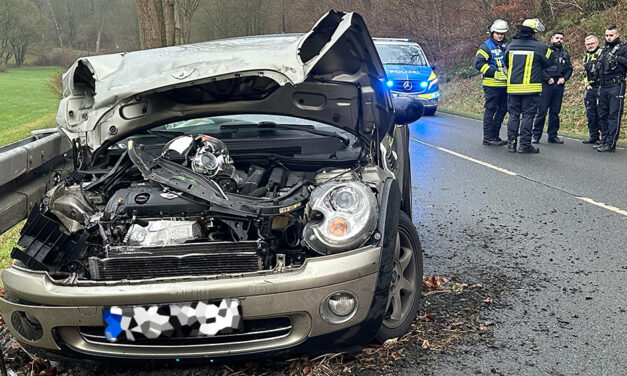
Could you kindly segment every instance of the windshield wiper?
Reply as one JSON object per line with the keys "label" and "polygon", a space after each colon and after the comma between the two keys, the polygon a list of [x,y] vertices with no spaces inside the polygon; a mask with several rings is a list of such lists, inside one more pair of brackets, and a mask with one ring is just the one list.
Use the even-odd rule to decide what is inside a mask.
{"label": "windshield wiper", "polygon": [[338,139],[346,146],[350,146],[350,139],[344,135],[338,132],[316,129],[313,125],[307,124],[300,125],[292,124],[280,124],[270,121],[263,121],[258,123],[242,124],[229,124],[220,126],[220,129],[248,127],[255,127],[261,129],[277,129],[296,130],[327,137],[333,137]]}

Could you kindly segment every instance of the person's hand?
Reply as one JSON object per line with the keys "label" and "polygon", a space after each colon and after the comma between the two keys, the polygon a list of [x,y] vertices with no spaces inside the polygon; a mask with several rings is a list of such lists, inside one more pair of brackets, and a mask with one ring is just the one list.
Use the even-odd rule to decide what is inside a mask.
{"label": "person's hand", "polygon": [[550,85],[554,84],[554,80],[551,76],[551,78],[549,78],[548,83]]}
{"label": "person's hand", "polygon": [[589,85],[587,85],[586,88],[586,90],[592,90],[592,87]]}
{"label": "person's hand", "polygon": [[557,82],[558,85],[562,85],[565,84],[565,79],[562,77],[560,77]]}

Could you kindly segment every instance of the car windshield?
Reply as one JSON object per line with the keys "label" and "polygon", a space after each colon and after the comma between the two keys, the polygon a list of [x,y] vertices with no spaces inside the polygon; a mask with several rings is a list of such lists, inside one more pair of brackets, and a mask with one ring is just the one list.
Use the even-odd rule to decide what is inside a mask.
{"label": "car windshield", "polygon": [[376,44],[377,51],[384,65],[399,65],[422,66],[427,66],[427,60],[422,50],[419,46],[415,45],[389,44]]}

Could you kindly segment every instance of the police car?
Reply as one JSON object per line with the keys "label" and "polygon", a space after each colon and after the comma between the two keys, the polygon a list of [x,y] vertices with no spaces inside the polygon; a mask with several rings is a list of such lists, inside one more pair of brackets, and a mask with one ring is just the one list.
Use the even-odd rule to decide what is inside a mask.
{"label": "police car", "polygon": [[419,44],[408,39],[384,38],[373,38],[378,53],[384,66],[387,77],[386,85],[391,91],[394,96],[409,96],[419,99],[425,107],[425,115],[433,115],[437,109],[438,99],[440,96],[438,80],[422,49]]}

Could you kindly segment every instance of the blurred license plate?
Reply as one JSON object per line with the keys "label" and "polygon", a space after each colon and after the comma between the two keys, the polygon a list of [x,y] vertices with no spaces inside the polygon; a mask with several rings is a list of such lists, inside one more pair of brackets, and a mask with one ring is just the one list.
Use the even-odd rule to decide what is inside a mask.
{"label": "blurred license plate", "polygon": [[102,313],[105,326],[105,336],[109,341],[114,342],[121,339],[131,341],[141,339],[202,337],[241,331],[242,323],[241,305],[239,299],[222,299],[219,303],[215,302],[211,303],[201,301],[195,302],[175,303],[152,305],[120,306],[109,306],[104,308]]}

